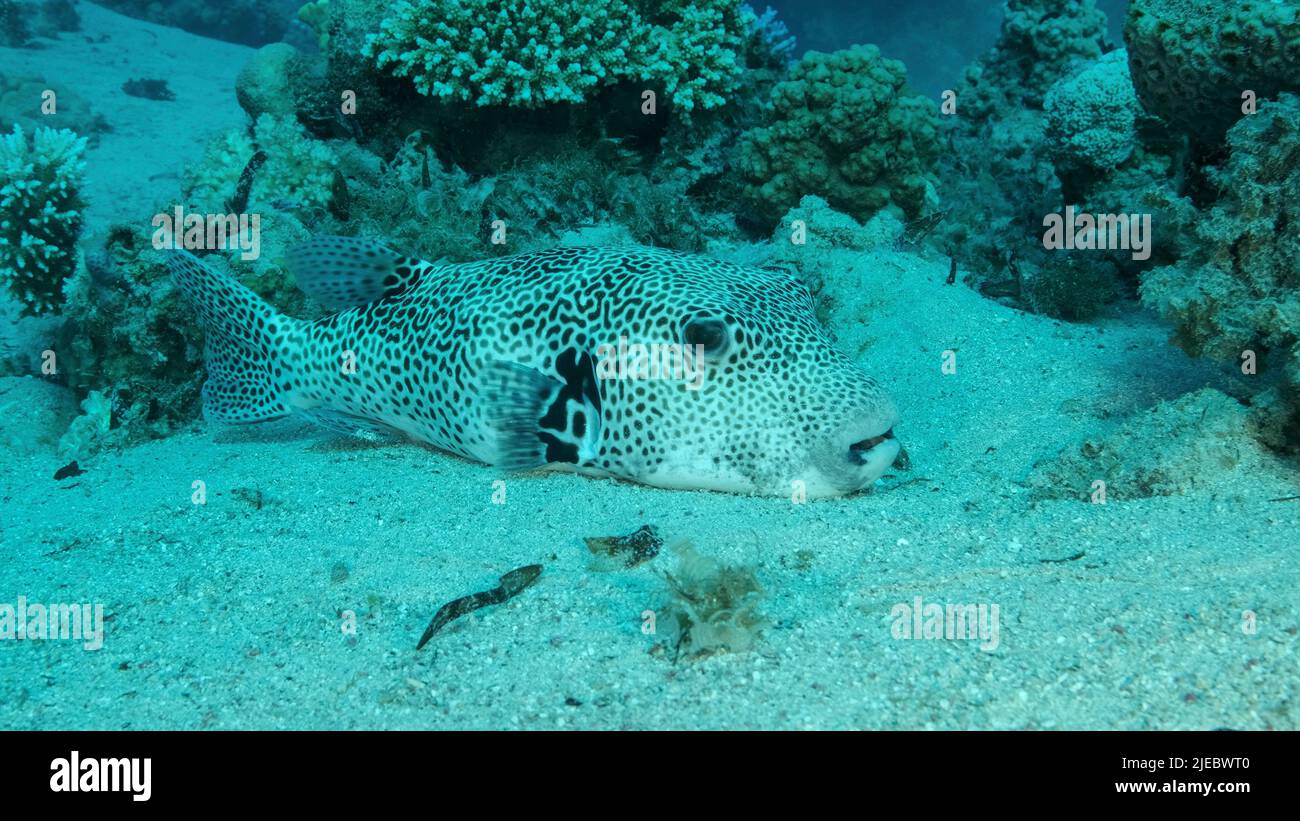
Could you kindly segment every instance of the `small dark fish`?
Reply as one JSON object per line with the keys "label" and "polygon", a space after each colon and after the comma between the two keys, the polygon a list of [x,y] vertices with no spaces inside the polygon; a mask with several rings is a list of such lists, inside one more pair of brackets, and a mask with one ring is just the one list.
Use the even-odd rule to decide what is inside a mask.
{"label": "small dark fish", "polygon": [[60,468],[55,472],[53,477],[55,481],[60,481],[64,479],[78,476],[87,472],[79,468],[78,461],[74,460],[68,464]]}
{"label": "small dark fish", "polygon": [[123,92],[130,96],[159,101],[172,101],[176,98],[165,79],[131,79],[122,85]]}
{"label": "small dark fish", "polygon": [[417,650],[421,649],[435,634],[453,620],[485,606],[500,604],[517,595],[533,583],[540,575],[543,569],[542,565],[528,565],[511,571],[500,577],[498,586],[490,590],[465,596],[443,605],[434,616],[417,644]]}
{"label": "small dark fish", "polygon": [[331,197],[328,207],[331,213],[338,219],[342,221],[348,220],[350,211],[350,197],[346,179],[336,168],[333,173],[333,178],[331,188]]}
{"label": "small dark fish", "polygon": [[256,172],[267,159],[266,153],[259,149],[254,153],[245,166],[239,179],[234,197],[226,204],[228,213],[241,214],[247,206],[249,196]]}

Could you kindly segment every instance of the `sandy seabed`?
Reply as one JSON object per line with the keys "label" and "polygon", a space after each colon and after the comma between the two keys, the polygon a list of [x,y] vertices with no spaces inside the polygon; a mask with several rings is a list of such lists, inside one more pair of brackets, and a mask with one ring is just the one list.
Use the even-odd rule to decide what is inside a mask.
{"label": "sandy seabed", "polygon": [[[0,602],[101,602],[106,618],[103,648],[88,652],[76,641],[0,641],[0,728],[1296,728],[1300,649],[1300,502],[1270,501],[1298,493],[1294,474],[1279,462],[1178,495],[1109,502],[1034,501],[1025,483],[1036,464],[1159,403],[1230,378],[1169,348],[1165,329],[1144,314],[1122,310],[1092,326],[1074,326],[1004,308],[945,280],[947,264],[885,251],[864,260],[861,287],[872,293],[871,341],[862,363],[891,388],[904,418],[897,430],[913,462],[868,495],[810,503],[669,491],[561,474],[509,476],[411,444],[361,444],[293,425],[215,431],[200,423],[179,436],[86,459],[84,475],[55,482],[55,454],[4,454],[0,467]],[[201,146],[201,133],[240,122],[232,82],[246,49],[186,46],[199,38],[118,17],[83,3],[86,45],[21,54],[0,48],[0,67],[13,69],[20,58],[96,80],[86,61],[98,59],[122,78],[170,70],[197,55],[213,62],[170,75],[179,100],[160,118],[152,101],[131,101],[104,111],[115,131],[88,155],[93,220],[135,217],[156,195],[132,180],[175,186],[179,144]],[[581,537],[628,533],[649,522],[670,542],[689,538],[702,553],[757,567],[768,625],[753,651],[673,663],[642,630],[644,612],[664,605],[669,552],[636,569],[597,569]],[[923,603],[998,605],[998,641],[894,638],[894,607]],[[540,581],[509,602],[458,619],[418,652],[415,643],[435,609],[454,598],[492,586],[503,572],[533,562],[545,566]],[[945,350],[957,351],[957,373],[941,372]],[[494,504],[494,481],[505,478],[506,503]],[[152,29],[158,46],[128,45]],[[194,504],[195,481],[204,483],[206,503]]]}

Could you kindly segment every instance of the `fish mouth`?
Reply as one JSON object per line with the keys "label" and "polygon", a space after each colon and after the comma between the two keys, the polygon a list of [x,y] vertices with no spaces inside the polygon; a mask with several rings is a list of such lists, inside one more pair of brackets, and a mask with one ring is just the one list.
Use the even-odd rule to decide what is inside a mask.
{"label": "fish mouth", "polygon": [[897,445],[892,427],[881,434],[858,441],[849,445],[849,459],[857,465],[867,465],[872,459],[873,454],[883,446],[896,449]]}

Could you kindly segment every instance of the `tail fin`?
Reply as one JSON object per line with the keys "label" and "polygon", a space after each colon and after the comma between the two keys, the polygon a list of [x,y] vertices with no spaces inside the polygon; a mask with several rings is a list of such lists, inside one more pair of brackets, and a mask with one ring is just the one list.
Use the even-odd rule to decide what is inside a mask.
{"label": "tail fin", "polygon": [[281,339],[297,321],[277,312],[252,291],[229,276],[206,265],[187,251],[177,250],[169,253],[169,264],[174,280],[196,309],[206,334],[205,357],[208,377],[203,389],[203,408],[206,419],[229,422],[257,422],[288,415],[291,409],[283,400],[274,377],[280,358]]}

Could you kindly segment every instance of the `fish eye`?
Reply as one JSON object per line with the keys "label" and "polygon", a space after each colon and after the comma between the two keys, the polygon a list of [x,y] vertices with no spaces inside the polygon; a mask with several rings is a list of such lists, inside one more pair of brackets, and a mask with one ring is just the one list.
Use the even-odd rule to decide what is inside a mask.
{"label": "fish eye", "polygon": [[691,346],[700,346],[705,354],[713,355],[722,352],[727,346],[729,337],[725,323],[721,319],[711,318],[694,318],[687,321],[683,328],[682,337],[684,344]]}

